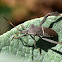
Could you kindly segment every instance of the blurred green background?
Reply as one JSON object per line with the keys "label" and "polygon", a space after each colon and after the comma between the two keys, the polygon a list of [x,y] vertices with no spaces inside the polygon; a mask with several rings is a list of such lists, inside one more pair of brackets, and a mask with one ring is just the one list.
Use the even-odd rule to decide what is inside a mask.
{"label": "blurred green background", "polygon": [[9,20],[15,25],[17,25],[24,22],[25,21],[36,18],[41,17],[47,14],[48,13],[55,11],[57,11],[61,13],[62,13],[62,0],[0,0],[0,35],[6,32],[12,28],[12,26],[1,16],[4,16]]}

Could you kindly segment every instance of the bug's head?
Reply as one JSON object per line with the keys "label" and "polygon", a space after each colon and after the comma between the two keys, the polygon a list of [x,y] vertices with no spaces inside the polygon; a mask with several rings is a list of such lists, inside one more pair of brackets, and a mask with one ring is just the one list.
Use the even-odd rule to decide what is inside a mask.
{"label": "bug's head", "polygon": [[24,30],[23,29],[22,34],[28,34],[28,30]]}

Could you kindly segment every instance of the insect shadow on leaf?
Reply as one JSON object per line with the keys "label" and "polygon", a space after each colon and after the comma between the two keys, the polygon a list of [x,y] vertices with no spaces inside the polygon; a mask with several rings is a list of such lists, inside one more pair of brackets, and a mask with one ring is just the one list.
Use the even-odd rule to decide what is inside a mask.
{"label": "insect shadow on leaf", "polygon": [[52,28],[54,24],[55,23],[56,23],[62,20],[62,17],[59,18],[55,21],[50,24],[49,28]]}
{"label": "insect shadow on leaf", "polygon": [[[16,34],[12,39],[12,40],[15,38],[17,39],[17,38],[20,38],[24,36],[30,35],[34,41],[34,45],[29,45],[29,44],[25,43],[26,45],[24,45],[24,43],[22,42],[23,45],[25,46],[32,47],[34,46],[34,48],[41,48],[39,49],[41,54],[41,49],[43,48],[45,50],[47,51],[48,49],[51,48],[53,45],[51,46],[49,45],[51,42],[52,44],[62,44],[62,42],[57,42],[55,40],[52,40],[50,38],[54,38],[54,36],[57,36],[57,33],[52,29],[51,28],[47,28],[47,27],[42,27],[42,25],[46,20],[48,16],[61,16],[60,13],[57,12],[48,13],[47,15],[45,15],[39,26],[36,26],[33,23],[29,29],[27,29],[23,25],[21,25],[24,29],[23,31],[17,28],[17,27],[15,27],[15,25],[12,24],[10,21],[3,16],[10,24],[21,32]],[[35,36],[37,36],[41,38],[38,40],[36,43]],[[18,36],[16,37],[16,35],[18,35],[18,34],[23,34],[22,36]],[[47,43],[49,46],[47,46]],[[41,44],[39,45],[39,43]],[[45,44],[44,41],[45,41]],[[40,40],[40,39],[42,39]],[[41,43],[40,42],[41,41]],[[48,41],[46,42],[46,41]],[[40,46],[40,45],[42,45]],[[33,36],[33,37],[32,36]],[[41,36],[42,36],[42,37]],[[39,46],[38,46],[39,45]],[[46,46],[46,47],[45,47]]]}
{"label": "insect shadow on leaf", "polygon": [[53,51],[61,55],[62,55],[62,52],[58,51],[54,49],[50,49]]}

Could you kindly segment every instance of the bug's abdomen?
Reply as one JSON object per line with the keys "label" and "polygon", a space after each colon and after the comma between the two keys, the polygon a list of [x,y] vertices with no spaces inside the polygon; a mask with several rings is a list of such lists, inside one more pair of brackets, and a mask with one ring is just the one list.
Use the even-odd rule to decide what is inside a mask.
{"label": "bug's abdomen", "polygon": [[53,37],[54,36],[58,34],[53,30],[53,29],[45,27],[43,27],[44,33],[45,36],[48,37]]}

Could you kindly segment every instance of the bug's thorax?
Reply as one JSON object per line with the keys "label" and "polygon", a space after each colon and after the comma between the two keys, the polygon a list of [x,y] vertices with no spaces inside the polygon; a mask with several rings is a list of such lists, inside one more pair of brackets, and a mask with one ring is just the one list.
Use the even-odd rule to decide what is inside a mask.
{"label": "bug's thorax", "polygon": [[35,26],[33,23],[30,28],[28,30],[28,34],[35,35],[40,35],[40,34],[42,31],[41,27]]}

